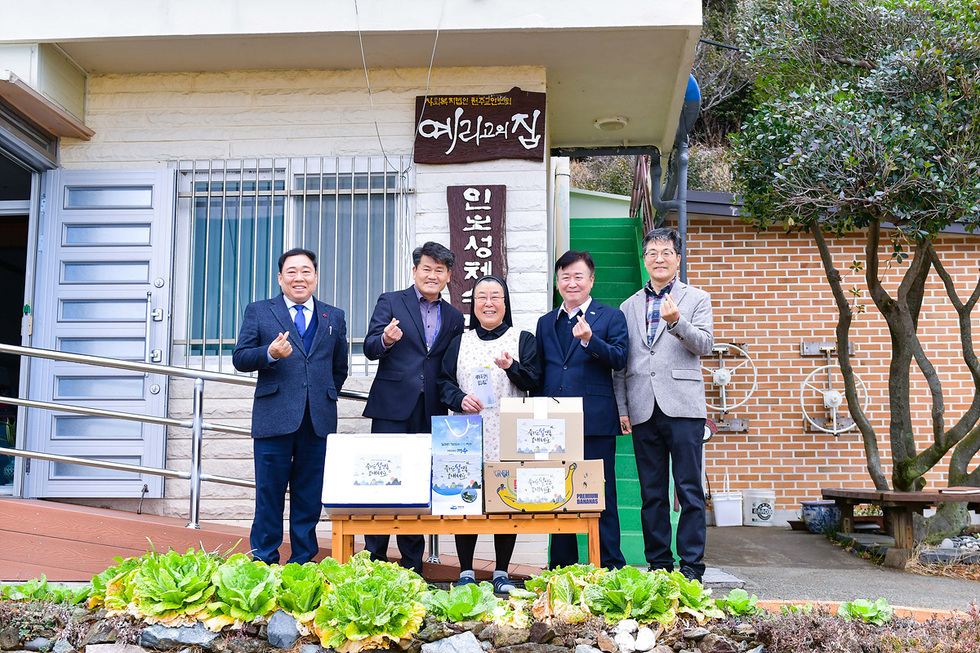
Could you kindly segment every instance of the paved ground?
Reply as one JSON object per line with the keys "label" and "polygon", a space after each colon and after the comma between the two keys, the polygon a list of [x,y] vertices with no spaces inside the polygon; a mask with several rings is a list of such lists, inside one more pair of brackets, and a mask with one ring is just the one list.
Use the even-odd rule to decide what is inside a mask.
{"label": "paved ground", "polygon": [[[858,598],[876,599],[883,596],[890,604],[922,608],[967,610],[972,602],[980,605],[980,582],[923,576],[881,567],[845,551],[822,536],[791,530],[787,527],[708,527],[705,561],[710,570],[705,577],[706,585],[717,588],[713,594],[721,595],[726,587],[740,584],[746,590],[762,599],[849,601]],[[732,575],[741,583],[731,581]]]}

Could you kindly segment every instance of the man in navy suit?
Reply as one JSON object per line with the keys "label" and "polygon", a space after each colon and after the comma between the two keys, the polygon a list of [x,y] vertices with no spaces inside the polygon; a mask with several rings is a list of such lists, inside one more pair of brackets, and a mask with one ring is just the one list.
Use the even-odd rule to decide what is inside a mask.
{"label": "man in navy suit", "polygon": [[[431,417],[448,413],[440,398],[436,383],[447,346],[463,329],[463,314],[439,297],[450,278],[455,256],[450,250],[438,243],[429,241],[413,251],[413,271],[414,285],[406,290],[381,294],[373,314],[364,343],[364,354],[368,359],[379,360],[378,370],[374,379],[363,415],[372,419],[372,433],[431,433]],[[402,557],[400,564],[421,574],[425,540],[419,535],[397,535],[397,544]],[[387,561],[388,535],[365,536],[365,544],[374,560]]]}
{"label": "man in navy suit", "polygon": [[[536,334],[538,357],[544,368],[541,396],[583,396],[584,414],[584,449],[585,459],[602,459],[605,482],[605,508],[600,517],[600,562],[603,567],[613,569],[625,566],[625,558],[621,552],[615,469],[616,437],[620,432],[619,416],[612,381],[612,372],[626,366],[628,343],[627,326],[623,312],[593,300],[590,295],[594,280],[595,265],[589,252],[569,250],[556,261],[556,283],[564,303],[538,320]],[[579,559],[576,535],[552,535],[549,567],[565,566],[577,563]]]}
{"label": "man in navy suit", "polygon": [[243,372],[259,371],[251,415],[256,489],[256,504],[250,539],[253,558],[268,563],[277,563],[282,542],[285,495],[288,484],[290,500],[289,524],[291,555],[288,562],[304,563],[313,559],[319,551],[315,529],[322,510],[321,497],[327,434],[337,432],[337,395],[348,375],[348,351],[344,311],[314,299],[318,279],[315,253],[304,249],[292,249],[280,256],[278,281],[283,293],[272,299],[252,302],[246,308],[233,359],[235,368]]}

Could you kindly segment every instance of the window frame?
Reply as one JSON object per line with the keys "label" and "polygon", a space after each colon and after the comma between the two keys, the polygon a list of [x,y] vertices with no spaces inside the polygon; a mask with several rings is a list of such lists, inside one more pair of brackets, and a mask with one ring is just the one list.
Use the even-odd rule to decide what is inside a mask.
{"label": "window frame", "polygon": [[[396,290],[408,283],[414,228],[415,169],[408,156],[394,157],[327,157],[176,161],[172,165],[177,169],[174,250],[174,317],[171,338],[171,359],[174,365],[237,374],[230,360],[235,340],[221,334],[225,314],[219,309],[218,337],[188,338],[187,334],[193,332],[192,284],[194,280],[192,249],[199,245],[194,240],[197,201],[205,197],[208,215],[215,199],[223,206],[227,198],[240,198],[236,220],[243,219],[241,197],[270,197],[270,220],[279,222],[274,210],[277,197],[282,200],[282,251],[302,245],[307,238],[307,207],[309,202],[320,202],[320,215],[324,197],[351,197],[352,225],[354,197],[364,195],[395,203],[392,224],[388,226],[389,217],[383,210],[382,217],[394,240],[394,252],[385,252],[378,257],[382,264],[382,280],[387,274],[392,287],[385,286],[382,291]],[[368,376],[376,371],[376,363],[362,356],[364,333],[350,333],[351,318],[348,314],[348,338],[351,375]],[[233,318],[236,334],[247,302],[240,302],[241,292],[236,285]],[[274,268],[279,253],[270,249],[269,256],[272,267],[268,296],[273,298],[279,291]],[[369,317],[377,297],[364,297],[364,307]],[[201,345],[217,347],[220,353],[188,351]],[[262,288],[253,286],[252,300],[263,299]],[[223,287],[226,265],[221,263],[218,287]],[[331,253],[316,251],[320,260],[333,260]],[[352,287],[348,301],[358,309]],[[218,233],[225,232],[224,217]],[[206,314],[208,302],[206,293],[203,298]],[[205,283],[205,294],[212,284]],[[266,243],[273,247],[273,237]],[[241,269],[240,259],[234,269]],[[202,321],[206,331],[210,326]]]}

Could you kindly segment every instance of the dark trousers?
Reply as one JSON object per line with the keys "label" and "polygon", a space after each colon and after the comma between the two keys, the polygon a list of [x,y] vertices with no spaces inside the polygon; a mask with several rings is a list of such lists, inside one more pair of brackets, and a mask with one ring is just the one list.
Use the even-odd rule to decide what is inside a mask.
{"label": "dark trousers", "polygon": [[[621,550],[621,538],[617,499],[615,464],[616,446],[616,436],[585,436],[584,441],[584,454],[586,459],[601,459],[603,463],[605,494],[605,510],[601,513],[599,523],[600,549],[600,561],[602,568],[617,569],[625,566],[625,559]],[[567,566],[580,562],[576,535],[568,534],[557,534],[552,536],[549,559],[549,567]]]}
{"label": "dark trousers", "polygon": [[[425,412],[424,394],[420,394],[416,405],[408,419],[403,421],[376,419],[372,420],[372,433],[431,433],[431,418]],[[401,557],[400,566],[413,570],[421,576],[423,572],[423,558],[425,547],[424,537],[420,535],[397,535],[396,540]],[[370,552],[372,560],[387,561],[387,552],[390,535],[365,535],[365,548]]]}
{"label": "dark trousers", "polygon": [[668,417],[656,406],[650,420],[631,426],[642,501],[641,516],[647,562],[654,568],[672,569],[670,510],[669,481],[670,465],[672,461],[675,492],[681,507],[676,542],[682,568],[690,568],[700,576],[706,570],[703,562],[706,534],[705,499],[702,486],[702,453],[705,419]]}
{"label": "dark trousers", "polygon": [[250,544],[254,558],[270,564],[279,562],[279,548],[283,539],[283,520],[287,485],[290,499],[289,527],[291,555],[288,561],[301,564],[312,560],[318,553],[318,543],[315,530],[322,510],[321,498],[326,446],[326,439],[316,436],[308,408],[298,431],[287,435],[253,439],[253,446],[256,492],[255,511],[250,536]]}
{"label": "dark trousers", "polygon": [[[516,542],[517,534],[494,534],[495,555],[496,559],[495,570],[507,573]],[[466,534],[462,535],[455,535],[455,541],[460,571],[473,571],[473,558],[478,536],[474,534]]]}

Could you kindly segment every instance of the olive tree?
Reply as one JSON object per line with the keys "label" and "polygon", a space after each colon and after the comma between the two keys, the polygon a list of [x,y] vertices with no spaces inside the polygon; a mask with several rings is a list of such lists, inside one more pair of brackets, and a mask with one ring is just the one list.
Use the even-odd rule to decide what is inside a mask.
{"label": "olive tree", "polygon": [[[974,0],[760,0],[743,2],[740,38],[755,71],[754,108],[734,142],[735,178],[743,197],[743,213],[758,229],[781,228],[806,231],[814,240],[840,316],[836,329],[837,353],[851,413],[861,433],[871,478],[878,490],[891,487],[882,468],[876,431],[859,404],[848,344],[857,306],[832,258],[827,241],[846,234],[866,236],[863,258],[851,264],[852,271],[863,274],[870,303],[884,319],[891,341],[888,381],[889,414],[887,439],[893,463],[891,486],[902,491],[921,489],[924,475],[953,450],[947,476],[951,485],[980,485],[980,469],[969,467],[980,445],[980,363],[974,350],[971,318],[980,296],[980,281],[962,297],[934,246],[937,235],[954,225],[972,232],[980,220],[980,4]],[[935,273],[942,280],[948,300],[958,316],[962,358],[973,379],[973,398],[963,414],[946,415],[943,382],[920,341],[919,320],[926,280]],[[931,429],[919,433],[911,415],[910,384],[913,367],[927,380],[931,404]],[[897,291],[888,291],[882,281],[884,267],[902,271]],[[966,510],[950,508],[951,528],[962,522]]]}

